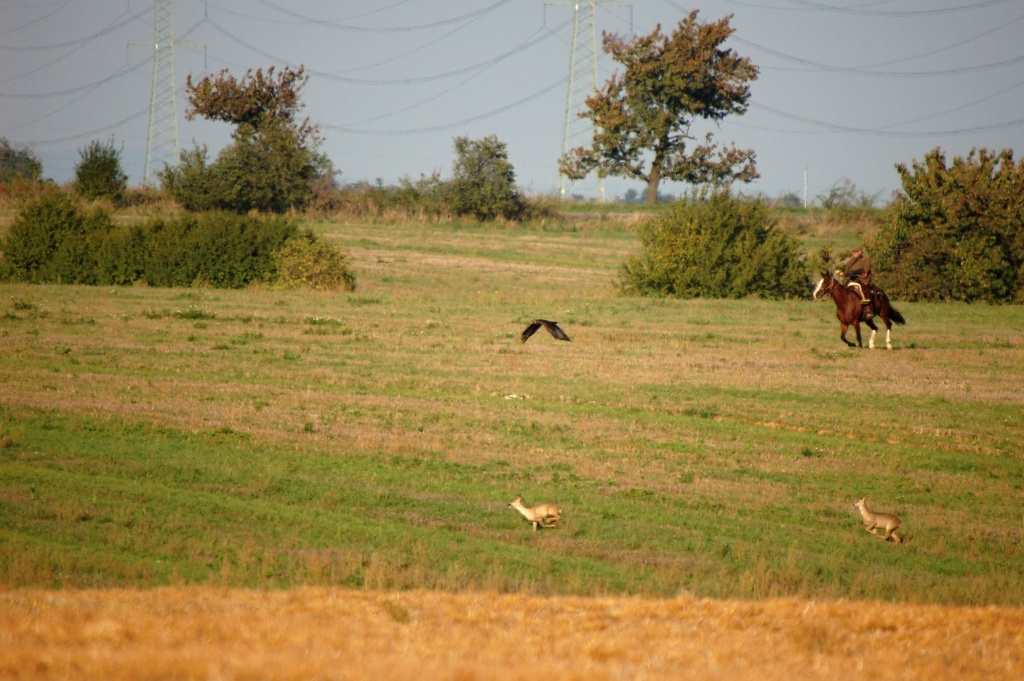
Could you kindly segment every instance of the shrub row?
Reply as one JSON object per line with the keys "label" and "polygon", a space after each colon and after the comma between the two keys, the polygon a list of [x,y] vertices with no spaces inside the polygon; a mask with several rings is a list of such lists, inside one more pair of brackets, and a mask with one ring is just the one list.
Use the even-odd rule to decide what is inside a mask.
{"label": "shrub row", "polygon": [[128,285],[138,282],[165,287],[204,285],[220,288],[240,288],[256,282],[285,286],[309,286],[315,288],[354,288],[354,277],[344,254],[309,231],[301,231],[294,222],[279,216],[265,218],[218,212],[189,214],[174,218],[156,218],[144,223],[115,226],[107,212],[100,208],[85,209],[65,191],[46,191],[19,211],[3,244],[2,276],[7,279],[35,283],[61,283],[95,285]]}

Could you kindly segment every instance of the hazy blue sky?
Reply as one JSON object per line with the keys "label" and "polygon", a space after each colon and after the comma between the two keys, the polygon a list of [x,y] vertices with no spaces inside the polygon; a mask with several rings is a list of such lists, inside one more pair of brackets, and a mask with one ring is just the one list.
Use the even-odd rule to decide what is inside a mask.
{"label": "hazy blue sky", "polygon": [[[557,161],[562,147],[573,24],[571,3],[536,0],[349,0],[334,3],[292,0],[179,0],[173,4],[179,140],[183,149],[198,141],[216,152],[229,141],[228,125],[185,120],[184,78],[228,69],[239,77],[249,68],[304,64],[312,77],[304,92],[305,113],[321,126],[325,151],[341,172],[341,182],[414,179],[434,171],[450,174],[453,137],[495,135],[506,143],[520,185],[529,193],[553,193],[558,186]],[[805,170],[812,200],[846,177],[862,191],[887,197],[899,184],[894,164],[912,162],[938,146],[951,155],[964,155],[973,147],[1024,148],[1024,2],[1017,0],[724,0],[695,5],[679,0],[639,0],[609,3],[596,9],[597,31],[646,35],[659,23],[668,32],[694,7],[706,21],[732,14],[735,34],[728,45],[760,66],[748,114],[723,121],[716,139],[755,149],[761,178],[746,189],[774,197],[789,191],[802,197]],[[154,3],[141,0],[0,0],[0,136],[32,149],[43,162],[45,175],[63,182],[71,176],[81,148],[94,140],[115,141],[133,185],[143,179],[153,71]],[[613,198],[641,184],[609,179],[606,190]],[[601,55],[598,79],[602,84],[617,66]],[[662,190],[677,194],[686,188],[670,183]]]}

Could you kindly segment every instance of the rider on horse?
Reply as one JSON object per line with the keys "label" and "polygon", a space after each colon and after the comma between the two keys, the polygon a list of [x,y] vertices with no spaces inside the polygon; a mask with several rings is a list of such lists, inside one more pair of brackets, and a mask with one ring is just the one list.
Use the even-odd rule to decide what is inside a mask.
{"label": "rider on horse", "polygon": [[851,256],[845,264],[842,270],[837,273],[849,278],[848,286],[855,289],[859,293],[862,305],[870,305],[871,300],[866,293],[871,290],[871,264],[868,258],[864,253],[862,247],[856,246],[852,252]]}

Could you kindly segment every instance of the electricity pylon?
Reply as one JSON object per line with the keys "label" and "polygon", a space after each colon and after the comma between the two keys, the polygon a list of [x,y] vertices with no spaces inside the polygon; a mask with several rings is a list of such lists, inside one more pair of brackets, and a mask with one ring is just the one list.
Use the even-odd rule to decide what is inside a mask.
{"label": "electricity pylon", "polygon": [[[146,158],[143,183],[150,186],[152,176],[166,163],[173,165],[179,161],[179,149],[174,68],[174,51],[175,45],[173,23],[173,0],[155,0],[153,46],[153,71]],[[189,47],[200,47],[194,43],[185,42]],[[144,44],[143,40],[131,44]]]}
{"label": "electricity pylon", "polygon": [[[578,114],[584,110],[586,98],[598,91],[598,56],[595,13],[597,7],[613,5],[632,8],[628,3],[603,0],[575,0],[571,2],[548,2],[554,5],[572,6],[574,11],[573,31],[562,145],[562,156],[575,146],[587,146],[592,139],[593,131],[592,123]],[[564,174],[559,173],[559,196],[564,199],[570,182]],[[604,199],[604,179],[598,177],[599,198]]]}

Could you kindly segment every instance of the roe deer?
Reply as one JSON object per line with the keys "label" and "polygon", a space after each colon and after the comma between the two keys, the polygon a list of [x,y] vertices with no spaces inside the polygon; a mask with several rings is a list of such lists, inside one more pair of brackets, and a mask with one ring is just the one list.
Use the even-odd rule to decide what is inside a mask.
{"label": "roe deer", "polygon": [[552,504],[541,504],[531,507],[527,507],[523,505],[521,496],[518,496],[509,503],[508,506],[514,508],[520,512],[528,522],[532,523],[535,532],[539,526],[547,528],[557,526],[561,519],[561,509]]}
{"label": "roe deer", "polygon": [[[876,536],[886,541],[890,540],[890,538],[898,544],[903,542],[901,538],[896,531],[901,525],[901,521],[896,515],[885,513],[876,513],[869,510],[866,505],[865,501],[866,497],[862,497],[853,504],[860,512],[866,530]],[[878,535],[875,529],[881,529],[885,530],[885,535]]]}

